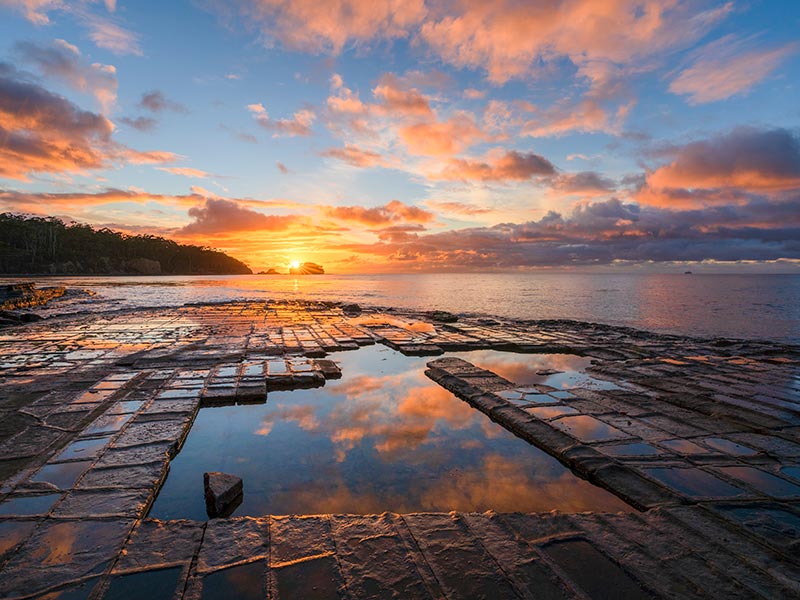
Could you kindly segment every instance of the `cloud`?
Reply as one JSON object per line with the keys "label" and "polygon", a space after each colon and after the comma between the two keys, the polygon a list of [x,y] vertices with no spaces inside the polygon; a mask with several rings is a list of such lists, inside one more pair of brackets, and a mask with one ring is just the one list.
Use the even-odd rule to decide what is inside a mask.
{"label": "cloud", "polygon": [[409,88],[393,74],[386,74],[381,77],[378,85],[372,90],[373,96],[378,100],[380,109],[394,117],[433,117],[433,112],[430,106],[429,99],[415,88]]}
{"label": "cloud", "polygon": [[393,40],[407,37],[413,26],[421,21],[426,12],[424,0],[332,0],[322,3],[312,0],[246,0],[235,5],[218,0],[208,3],[226,19],[241,18],[246,25],[259,28],[269,46],[275,41],[290,49],[316,53],[339,54],[349,42],[358,45],[381,39]]}
{"label": "cloud", "polygon": [[179,235],[212,234],[251,231],[286,231],[292,226],[305,219],[294,215],[267,215],[239,205],[236,201],[220,198],[206,198],[203,205],[190,208],[187,214],[195,220],[177,231]]}
{"label": "cloud", "polygon": [[626,116],[636,102],[632,101],[613,108],[606,105],[590,95],[576,104],[560,103],[546,110],[539,113],[533,118],[528,120],[522,125],[521,134],[532,137],[543,137],[558,136],[577,131],[586,133],[603,132],[614,134],[618,134]]}
{"label": "cloud", "polygon": [[553,189],[562,192],[570,194],[595,195],[607,194],[616,190],[617,185],[614,181],[594,171],[584,171],[576,173],[565,173],[558,176],[552,183]]}
{"label": "cloud", "polygon": [[32,42],[17,42],[14,47],[15,53],[21,61],[33,65],[45,76],[59,79],[75,90],[93,95],[99,103],[104,113],[108,114],[116,102],[118,85],[115,66],[96,63],[88,64],[77,47],[61,39],[56,39],[49,46]]}
{"label": "cloud", "polygon": [[436,217],[433,213],[417,207],[407,205],[397,200],[393,200],[385,205],[371,208],[360,206],[335,206],[323,207],[323,211],[326,216],[339,220],[353,222],[372,227],[391,225],[399,222],[414,223],[426,223],[431,221]]}
{"label": "cloud", "polygon": [[638,0],[619,0],[612,2],[598,2],[594,0],[577,0],[540,3],[500,0],[490,3],[479,0],[466,0],[455,4],[443,14],[427,20],[421,27],[419,35],[442,60],[457,67],[483,69],[492,83],[500,84],[535,72],[544,66],[565,58],[579,66],[588,63],[605,63],[624,64],[659,54],[695,41],[732,10],[732,5],[728,4],[703,12],[692,4],[670,0],[654,0],[645,4]]}
{"label": "cloud", "polygon": [[131,55],[142,56],[143,52],[139,43],[139,35],[123,27],[113,19],[89,13],[84,10],[77,10],[80,18],[89,30],[89,37],[95,45],[118,55]]}
{"label": "cloud", "polygon": [[757,198],[742,206],[723,206],[702,210],[677,211],[622,202],[617,199],[579,204],[567,215],[551,211],[539,220],[516,224],[506,223],[489,227],[470,228],[418,236],[395,243],[382,241],[373,244],[347,245],[346,250],[380,255],[404,268],[447,269],[509,269],[513,268],[611,264],[616,261],[692,261],[713,260],[722,261],[800,259],[800,193],[785,202],[774,203]]}
{"label": "cloud", "polygon": [[555,168],[552,163],[545,158],[534,153],[522,153],[515,151],[493,151],[483,160],[459,159],[450,159],[444,170],[433,178],[446,180],[479,181],[523,181],[528,180],[535,176],[550,176],[555,174]]}
{"label": "cloud", "polygon": [[471,216],[481,215],[494,212],[494,209],[453,201],[434,201],[427,201],[425,205],[441,212],[448,213]]}
{"label": "cloud", "polygon": [[759,49],[751,48],[754,39],[739,39],[732,35],[728,35],[708,44],[695,54],[692,65],[681,72],[670,82],[669,91],[679,95],[687,95],[689,104],[702,104],[726,99],[733,96],[744,94],[766,78],[773,71],[790,55],[796,52],[800,46],[796,43],[790,43],[777,48]]}
{"label": "cloud", "polygon": [[113,124],[104,116],[82,110],[64,98],[53,93],[32,82],[29,77],[6,64],[0,62],[0,139],[4,140],[0,147],[0,176],[23,180],[33,173],[79,172],[88,169],[97,169],[127,162],[140,164],[172,161],[176,158],[174,154],[161,151],[143,152],[131,149],[112,140]]}
{"label": "cloud", "polygon": [[431,156],[444,156],[457,154],[476,143],[488,140],[488,136],[478,127],[473,116],[468,113],[461,112],[454,115],[445,121],[422,122],[400,127],[398,131],[399,138],[405,145],[409,153],[416,155]]}
{"label": "cloud", "polygon": [[62,8],[64,4],[59,0],[0,0],[0,7],[6,7],[21,13],[32,23],[36,25],[46,25],[50,23],[48,12],[54,10]]}
{"label": "cloud", "polygon": [[[58,211],[118,203],[134,203],[141,204],[156,203],[170,207],[192,208],[204,204],[208,198],[219,200],[220,198],[202,187],[192,185],[189,194],[175,195],[150,193],[136,188],[122,189],[110,188],[97,192],[71,192],[67,193],[25,192],[0,189],[0,202],[17,210],[29,210],[37,213],[40,208]],[[309,206],[285,200],[264,200],[248,198],[223,198],[241,207],[264,209],[307,209]]]}
{"label": "cloud", "polygon": [[290,170],[286,165],[279,161],[276,161],[276,166],[281,173],[284,174],[289,174]]}
{"label": "cloud", "polygon": [[366,150],[361,149],[353,145],[347,145],[342,148],[331,148],[321,153],[322,156],[335,158],[356,167],[363,168],[384,165],[384,160],[380,154]]}
{"label": "cloud", "polygon": [[484,90],[480,90],[472,88],[467,88],[462,92],[463,98],[470,100],[477,100],[482,99],[486,96],[487,92]]}
{"label": "cloud", "polygon": [[146,132],[153,131],[159,122],[155,119],[147,117],[139,116],[139,117],[134,118],[122,117],[118,121],[141,132]]}
{"label": "cloud", "polygon": [[336,80],[339,84],[334,86],[335,95],[332,95],[327,98],[327,106],[332,112],[353,115],[362,115],[368,112],[368,107],[361,101],[358,93],[354,93],[351,89],[344,87],[340,76],[335,75]]}
{"label": "cloud", "polygon": [[660,154],[666,156],[670,162],[647,173],[646,186],[636,197],[642,203],[680,206],[699,206],[731,202],[731,194],[738,194],[741,198],[744,193],[775,193],[800,190],[800,139],[795,133],[783,128],[763,130],[742,126],[728,133],[662,150]]}
{"label": "cloud", "polygon": [[159,113],[169,111],[180,113],[188,113],[188,109],[180,103],[170,100],[160,90],[153,90],[143,94],[138,104],[140,108],[148,110],[154,113]]}
{"label": "cloud", "polygon": [[247,105],[247,109],[251,112],[259,125],[264,128],[273,132],[273,137],[282,137],[307,136],[312,133],[311,126],[316,117],[314,112],[307,109],[303,109],[296,111],[291,119],[274,119],[270,118],[265,108],[261,103]]}
{"label": "cloud", "polygon": [[173,174],[193,178],[207,178],[211,176],[211,174],[205,171],[198,169],[187,167],[157,167],[158,170],[164,171]]}

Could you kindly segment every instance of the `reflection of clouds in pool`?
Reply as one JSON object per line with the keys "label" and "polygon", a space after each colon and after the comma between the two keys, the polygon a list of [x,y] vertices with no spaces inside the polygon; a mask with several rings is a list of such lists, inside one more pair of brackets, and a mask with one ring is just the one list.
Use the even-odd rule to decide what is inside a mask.
{"label": "reflection of clouds in pool", "polygon": [[332,385],[327,390],[336,401],[292,406],[281,402],[264,417],[255,433],[259,435],[269,435],[278,422],[293,422],[303,430],[328,437],[335,446],[335,455],[338,462],[344,461],[348,452],[368,438],[372,438],[372,447],[387,460],[391,460],[396,453],[416,450],[422,444],[435,442],[434,434],[441,421],[454,430],[462,430],[478,422],[487,437],[496,437],[498,428],[443,388],[426,380],[422,374],[415,372],[381,376],[360,375],[342,383]]}
{"label": "reflection of clouds in pool", "polygon": [[[150,515],[161,518],[204,518],[205,508],[195,488],[205,470],[233,472],[245,480],[246,494],[237,515],[348,513],[373,513],[391,510],[403,512],[450,510],[624,510],[624,504],[605,492],[576,477],[552,458],[518,438],[423,375],[427,359],[406,357],[385,348],[372,347],[354,352],[333,354],[329,357],[341,365],[343,379],[316,389],[270,392],[265,405],[232,406],[201,410],[179,456],[172,462],[170,473]],[[236,457],[248,458],[246,462],[235,461]]]}
{"label": "reflection of clouds in pool", "polygon": [[551,370],[562,372],[584,371],[591,363],[592,359],[570,354],[518,354],[493,351],[475,351],[454,354],[480,367],[494,372],[510,381],[521,385],[542,384],[554,385],[547,380],[551,380],[557,375],[538,375],[539,372]]}

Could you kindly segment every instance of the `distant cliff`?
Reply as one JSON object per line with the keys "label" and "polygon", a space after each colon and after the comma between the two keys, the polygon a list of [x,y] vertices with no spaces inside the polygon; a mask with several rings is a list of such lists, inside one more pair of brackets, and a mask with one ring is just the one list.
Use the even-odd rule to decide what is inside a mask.
{"label": "distant cliff", "polygon": [[0,217],[0,274],[165,274],[180,275],[203,274],[248,274],[253,273],[244,263],[221,252],[197,246],[179,244],[167,239],[150,235],[128,235],[105,228],[96,230],[87,225],[71,223],[67,224],[56,218],[28,217],[4,212]]}

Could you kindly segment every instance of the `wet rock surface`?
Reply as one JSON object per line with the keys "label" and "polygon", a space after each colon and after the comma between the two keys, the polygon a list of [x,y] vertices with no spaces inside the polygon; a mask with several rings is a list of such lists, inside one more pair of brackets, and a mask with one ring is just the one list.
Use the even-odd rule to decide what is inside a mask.
{"label": "wet rock surface", "polygon": [[[788,598],[800,596],[800,348],[755,341],[691,339],[569,321],[526,322],[462,315],[455,321],[415,312],[359,307],[359,314],[332,303],[240,303],[62,317],[1,330],[0,344],[0,597],[116,597],[146,589],[151,597],[215,598],[241,588],[243,597],[419,598],[642,597]],[[429,361],[428,376],[494,420],[644,512],[561,514],[438,513],[221,518],[205,522],[149,520],[146,515],[201,406],[266,402],[271,390],[316,387],[337,376],[338,366],[324,355],[377,342],[408,354],[434,355],[468,349],[495,349],[519,352],[570,352],[592,359],[586,372],[610,385],[533,388],[454,356]]]}
{"label": "wet rock surface", "polygon": [[231,515],[241,502],[243,491],[243,482],[241,478],[230,474],[218,472],[206,472],[204,476],[204,491],[207,514],[211,518],[227,517]]}

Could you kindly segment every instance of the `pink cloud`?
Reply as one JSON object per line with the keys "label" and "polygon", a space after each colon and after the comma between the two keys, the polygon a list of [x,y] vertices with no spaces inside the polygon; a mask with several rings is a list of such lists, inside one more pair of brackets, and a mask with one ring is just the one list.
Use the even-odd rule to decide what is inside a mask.
{"label": "pink cloud", "polygon": [[564,57],[579,65],[585,62],[602,61],[625,64],[696,40],[714,24],[730,12],[733,6],[728,5],[702,12],[687,3],[670,0],[656,0],[644,3],[638,0],[579,0],[539,3],[504,0],[489,3],[478,0],[465,0],[454,5],[453,9],[425,21],[420,30],[420,36],[441,59],[456,66],[486,70],[489,81],[498,84],[529,74],[537,69],[538,63],[546,63]]}
{"label": "pink cloud", "polygon": [[307,136],[312,133],[311,126],[316,117],[314,112],[307,109],[303,109],[296,111],[291,119],[274,119],[269,116],[265,108],[261,103],[248,105],[247,108],[253,114],[256,121],[260,126],[272,132],[274,137],[282,137]]}
{"label": "pink cloud", "polygon": [[796,52],[800,46],[796,43],[790,43],[777,48],[761,49],[751,49],[752,40],[741,40],[729,35],[708,44],[697,53],[691,66],[682,71],[670,84],[669,88],[672,93],[688,96],[689,104],[702,104],[721,100],[747,92],[767,77],[790,55]]}
{"label": "pink cloud", "polygon": [[186,177],[195,178],[207,178],[212,175],[205,171],[199,169],[187,167],[158,167],[157,169],[173,174]]}
{"label": "pink cloud", "polygon": [[50,23],[48,12],[63,7],[61,0],[0,0],[0,7],[6,7],[17,11],[24,15],[28,20],[36,25],[46,25]]}
{"label": "pink cloud", "polygon": [[140,46],[138,35],[122,26],[114,19],[89,13],[82,9],[76,11],[85,25],[89,30],[89,37],[95,45],[118,55],[131,55],[142,56],[143,52]]}
{"label": "pink cloud", "polygon": [[235,9],[230,3],[219,1],[213,2],[212,6],[227,18],[243,18],[248,25],[258,27],[267,39],[276,40],[288,48],[316,53],[339,54],[348,43],[363,44],[379,39],[389,40],[407,37],[414,26],[420,22],[427,12],[424,0],[331,0],[321,3],[315,0],[246,0],[237,4]]}

